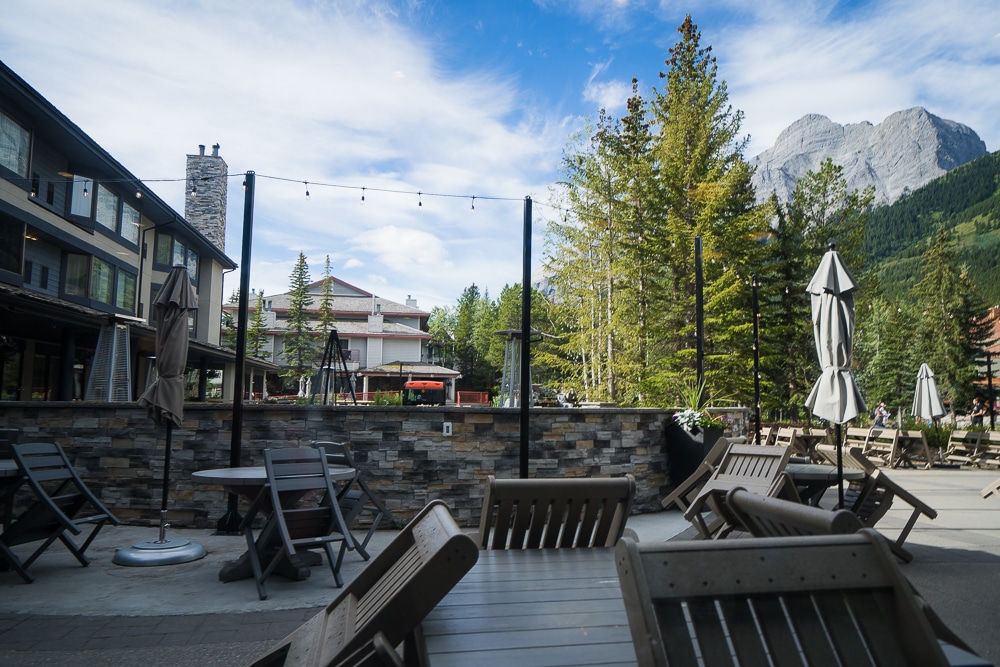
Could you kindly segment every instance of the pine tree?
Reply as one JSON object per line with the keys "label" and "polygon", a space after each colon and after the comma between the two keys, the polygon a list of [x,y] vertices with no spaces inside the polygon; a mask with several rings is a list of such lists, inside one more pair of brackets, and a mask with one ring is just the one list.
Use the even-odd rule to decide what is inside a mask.
{"label": "pine tree", "polygon": [[334,287],[333,277],[331,271],[330,258],[328,254],[325,259],[325,263],[320,293],[319,312],[319,329],[322,335],[322,339],[324,343],[328,339],[330,331],[336,327],[336,317],[333,311]]}
{"label": "pine tree", "polygon": [[246,350],[246,355],[256,358],[263,358],[264,346],[266,335],[266,324],[264,316],[264,309],[263,292],[262,290],[257,293],[257,298],[251,316],[247,331]]}
{"label": "pine tree", "polygon": [[309,271],[305,256],[300,252],[290,278],[290,297],[286,323],[287,330],[284,337],[283,360],[286,367],[282,376],[293,382],[298,382],[300,377],[312,375],[315,353],[315,335],[310,326],[308,309],[312,304],[312,297],[309,292]]}

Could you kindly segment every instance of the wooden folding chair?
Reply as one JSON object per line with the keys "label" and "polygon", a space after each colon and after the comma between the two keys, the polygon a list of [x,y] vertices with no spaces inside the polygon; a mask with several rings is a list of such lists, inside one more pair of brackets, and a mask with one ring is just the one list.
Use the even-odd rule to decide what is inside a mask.
{"label": "wooden folding chair", "polygon": [[877,533],[863,528],[858,534],[729,540],[719,542],[673,541],[640,544],[626,536],[616,546],[616,563],[638,664],[642,667],[677,665],[775,665],[949,665],[920,601]]}
{"label": "wooden folding chair", "polygon": [[328,465],[339,465],[352,468],[356,471],[354,477],[344,482],[337,491],[337,498],[347,526],[353,525],[354,521],[363,518],[370,522],[365,536],[360,542],[355,538],[355,548],[364,560],[369,560],[370,556],[366,549],[368,544],[383,519],[390,522],[394,518],[372,491],[354,461],[346,444],[314,440],[311,444],[325,453]]}
{"label": "wooden folding chair", "polygon": [[381,642],[383,664],[391,664],[392,657],[385,649],[404,644],[404,655],[407,664],[413,664],[420,650],[420,643],[415,633],[421,621],[472,567],[478,559],[478,549],[474,540],[462,532],[444,503],[437,500],[427,505],[343,590],[328,606],[284,639],[254,663],[252,667],[304,666],[323,667],[344,664],[373,664],[347,662],[350,655],[379,651],[377,642]]}
{"label": "wooden folding chair", "polygon": [[[34,499],[24,512],[13,519],[0,535],[0,566],[5,564],[16,571],[27,584],[35,580],[26,570],[58,538],[83,567],[91,562],[84,554],[106,522],[117,526],[120,522],[99,500],[78,476],[62,448],[57,443],[24,443],[10,445],[15,462],[34,495]],[[43,543],[23,562],[10,548],[38,541]],[[82,545],[76,544],[71,536],[81,534],[84,525],[92,526]]]}
{"label": "wooden folding chair", "polygon": [[[340,568],[345,550],[355,548],[340,508],[324,454],[317,449],[304,447],[263,451],[268,482],[251,505],[241,527],[246,537],[249,557],[254,574],[260,600],[268,598],[264,579],[287,561],[297,568],[308,568],[297,551],[322,547],[325,551],[336,585],[343,586]],[[269,515],[256,541],[251,527],[257,514]],[[334,554],[333,543],[340,543],[339,553]]]}
{"label": "wooden folding chair", "polygon": [[1000,477],[991,482],[985,487],[980,492],[982,497],[986,498],[992,495],[997,495],[997,497],[1000,497]]}
{"label": "wooden folding chair", "polygon": [[677,484],[672,492],[661,501],[662,509],[668,509],[675,504],[682,512],[686,511],[691,501],[699,492],[714,470],[716,465],[731,444],[727,438],[723,437],[718,439],[703,460],[692,474],[685,480]]}
{"label": "wooden folding chair", "polygon": [[[935,520],[937,515],[936,511],[890,478],[886,472],[871,462],[859,447],[848,447],[843,450],[843,464],[845,468],[865,470],[866,478],[857,482],[850,482],[844,496],[845,508],[858,516],[867,528],[874,528],[880,519],[885,516],[895,500],[900,500],[910,505],[911,511],[906,523],[895,540],[889,540],[890,548],[895,555],[905,562],[910,562],[914,556],[902,546],[921,514]],[[817,451],[832,462],[836,463],[836,448],[832,446],[818,446]]]}
{"label": "wooden folding chair", "polygon": [[[774,495],[783,491],[796,496],[794,486],[783,472],[791,452],[790,446],[731,445],[684,515],[697,529],[699,539],[723,538],[738,527],[725,520],[727,514],[718,507],[730,489],[740,487],[762,495]],[[717,517],[721,517],[724,521],[710,523],[708,519],[709,509]]]}
{"label": "wooden folding chair", "polygon": [[499,479],[489,476],[485,493],[479,531],[479,546],[484,549],[567,548],[613,546],[623,533],[635,494],[635,481],[632,475],[617,478]]}

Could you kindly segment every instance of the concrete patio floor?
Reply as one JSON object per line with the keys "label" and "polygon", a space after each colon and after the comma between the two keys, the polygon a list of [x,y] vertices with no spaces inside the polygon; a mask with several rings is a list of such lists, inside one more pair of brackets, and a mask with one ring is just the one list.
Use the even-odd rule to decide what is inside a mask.
{"label": "concrete patio floor", "polygon": [[[246,550],[242,536],[215,536],[208,531],[168,530],[170,539],[190,539],[207,547],[205,559],[185,564],[154,567],[123,567],[112,564],[115,549],[157,537],[156,527],[106,527],[88,551],[93,563],[84,569],[57,542],[30,568],[37,581],[26,586],[14,572],[0,572],[0,664],[8,666],[168,665],[175,666],[245,665],[314,614],[338,594],[327,566],[314,567],[309,581],[294,582],[276,576],[268,579],[269,599],[260,602],[252,579],[224,584],[218,581],[218,570]],[[938,511],[938,519],[919,518],[906,543],[915,559],[901,569],[946,623],[984,658],[1000,666],[1000,635],[995,626],[1000,614],[1000,497],[981,498],[978,491],[1000,475],[999,471],[967,469],[887,470],[896,481]],[[643,541],[666,540],[690,527],[678,511],[631,516],[629,525]],[[909,514],[898,501],[877,528],[894,538]],[[344,579],[351,579],[366,565],[357,554],[347,553],[343,568]],[[374,553],[394,537],[395,531],[378,531],[370,547]],[[831,488],[826,500],[836,496]]]}

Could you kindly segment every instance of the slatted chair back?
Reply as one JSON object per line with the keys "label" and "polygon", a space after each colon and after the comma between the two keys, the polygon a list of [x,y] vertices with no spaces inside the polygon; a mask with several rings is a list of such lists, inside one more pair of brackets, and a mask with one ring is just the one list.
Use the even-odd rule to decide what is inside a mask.
{"label": "slatted chair back", "polygon": [[377,554],[328,606],[284,639],[254,663],[253,667],[301,666],[324,667],[335,665],[374,642],[377,633],[383,633],[382,644],[391,647],[398,646],[408,639],[424,618],[472,567],[478,559],[478,549],[474,540],[462,532],[444,503],[436,500],[424,507],[381,552]]}
{"label": "slatted chair back", "polygon": [[625,536],[616,547],[616,563],[638,664],[642,667],[701,664],[706,666],[835,664],[852,665],[949,665],[916,595],[878,534],[865,528],[854,534],[730,540],[719,542],[677,541],[639,543]]}
{"label": "slatted chair back", "polygon": [[489,476],[485,493],[479,531],[479,547],[485,549],[579,548],[613,546],[623,534],[635,494],[635,481],[632,474],[617,478],[573,478],[499,479]]}
{"label": "slatted chair back", "polygon": [[851,427],[846,428],[844,446],[857,446],[862,448],[863,450],[867,448],[868,439],[872,429],[871,428]]}
{"label": "slatted chair back", "polygon": [[[0,535],[0,562],[5,561],[28,584],[35,579],[26,570],[58,538],[83,567],[91,563],[85,552],[106,523],[118,525],[119,521],[100,501],[77,474],[61,446],[56,443],[24,443],[11,445],[11,452],[20,471],[33,493],[33,499],[25,511],[11,522]],[[43,543],[23,562],[11,551],[10,547],[34,542]],[[84,525],[91,529],[81,546],[70,537],[82,534]]]}
{"label": "slatted chair back", "polygon": [[790,483],[783,473],[791,453],[791,446],[731,445],[695,499],[685,512],[685,516],[696,528],[701,539],[724,537],[737,527],[726,521],[717,530],[713,530],[708,515],[710,510],[718,517],[726,518],[718,509],[718,504],[729,490],[736,487],[743,487],[749,491],[763,495],[774,495]]}
{"label": "slatted chair back", "polygon": [[683,513],[694,499],[714,470],[716,465],[730,445],[729,439],[720,437],[693,473],[685,480],[677,484],[672,492],[661,501],[662,509],[668,509],[675,504]]}
{"label": "slatted chair back", "polygon": [[1000,467],[1000,431],[988,431],[982,433],[980,444],[980,452],[975,461],[976,465],[982,467]]}
{"label": "slatted chair back", "polygon": [[752,435],[749,440],[750,444],[770,445],[774,445],[776,438],[778,429],[772,426],[762,426],[760,432],[760,439],[758,444],[756,434]]}
{"label": "slatted chair back", "polygon": [[[268,482],[251,505],[243,522],[242,528],[248,542],[248,553],[254,573],[260,599],[267,599],[265,580],[286,558],[294,567],[307,568],[297,551],[322,547],[326,553],[329,565],[337,587],[343,586],[340,568],[345,550],[354,546],[336,497],[325,456],[315,448],[298,447],[282,449],[270,449],[263,451]],[[272,531],[266,523],[258,540],[254,539],[252,525],[257,514],[269,514],[277,533],[276,550],[263,543]],[[334,553],[333,546],[339,544],[339,553]]]}
{"label": "slatted chair back", "polygon": [[996,495],[1000,499],[1000,477],[991,482],[985,487],[980,491],[982,498],[987,498],[992,495]]}
{"label": "slatted chair back", "polygon": [[757,537],[788,537],[810,535],[848,534],[856,532],[864,527],[859,518],[847,510],[838,510],[833,512],[806,504],[751,493],[742,488],[734,488],[727,493],[725,506],[739,523],[742,531]]}
{"label": "slatted chair back", "polygon": [[355,463],[347,445],[342,443],[323,441],[315,441],[310,444],[324,452],[329,465],[337,465],[353,468],[356,472],[353,478],[343,482],[336,495],[347,526],[352,526],[356,520],[368,521],[368,529],[362,540],[354,540],[356,549],[365,561],[371,557],[366,548],[383,520],[390,522],[394,519],[391,513],[370,488],[362,473]]}
{"label": "slatted chair back", "polygon": [[796,429],[791,427],[783,427],[776,430],[774,445],[777,446],[782,446],[793,447],[796,439]]}
{"label": "slatted chair back", "polygon": [[878,459],[883,464],[891,467],[896,464],[899,456],[899,433],[898,429],[880,428],[871,428],[864,450],[865,457]]}

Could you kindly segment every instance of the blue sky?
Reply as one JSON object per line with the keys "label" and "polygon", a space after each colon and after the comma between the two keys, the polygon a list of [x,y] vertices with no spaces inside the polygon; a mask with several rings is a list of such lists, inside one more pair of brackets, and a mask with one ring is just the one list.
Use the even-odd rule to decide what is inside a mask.
{"label": "blue sky", "polygon": [[[494,295],[521,278],[523,196],[534,200],[534,277],[540,277],[544,222],[558,213],[548,206],[566,141],[603,107],[620,117],[633,75],[648,99],[686,12],[690,12],[716,57],[734,108],[743,111],[748,158],[771,146],[781,130],[808,112],[822,114],[839,123],[879,122],[895,111],[917,106],[972,127],[993,151],[1000,146],[1000,4],[992,0],[905,0],[828,2],[820,0],[451,0],[296,0],[100,0],[5,0],[0,30],[0,58],[135,174],[144,179],[183,179],[185,155],[218,142],[231,173],[253,170],[258,174],[250,286],[269,293],[285,291],[296,255],[305,253],[315,280],[329,254],[335,276],[396,302],[412,295],[423,308],[452,304],[472,282]],[[227,253],[239,262],[244,197],[235,178],[229,194]],[[183,212],[183,182],[152,183],[160,196]],[[238,272],[227,277],[226,293],[239,286]]]}

